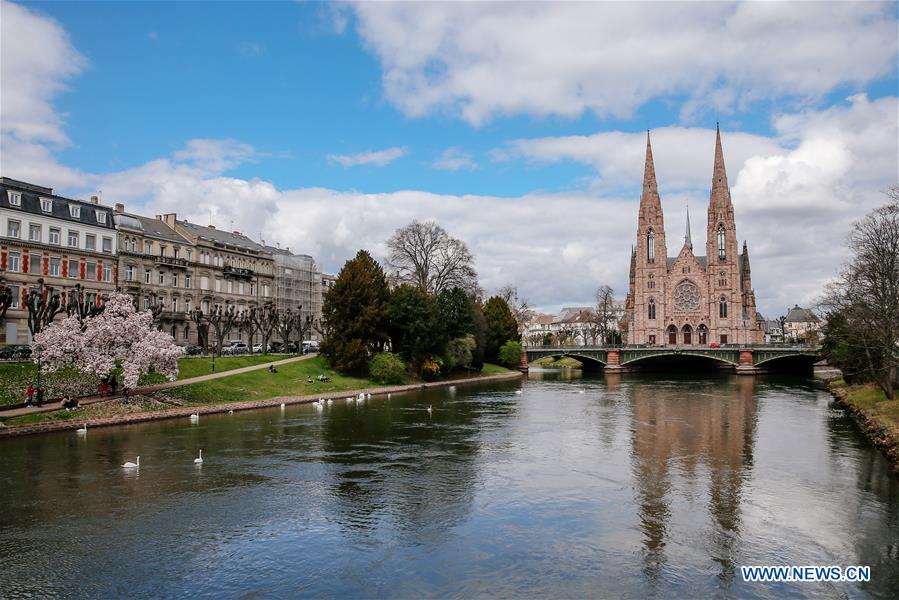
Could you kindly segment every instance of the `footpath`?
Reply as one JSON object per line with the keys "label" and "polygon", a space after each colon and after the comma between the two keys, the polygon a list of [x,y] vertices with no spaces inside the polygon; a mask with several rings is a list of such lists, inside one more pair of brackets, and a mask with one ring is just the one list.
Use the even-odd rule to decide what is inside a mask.
{"label": "footpath", "polygon": [[[311,403],[319,399],[328,400],[337,400],[349,398],[363,394],[370,394],[374,397],[382,397],[396,393],[411,392],[435,388],[461,386],[489,382],[518,380],[524,375],[520,372],[513,371],[506,373],[426,383],[401,385],[352,390],[348,390],[311,395],[277,397],[266,400],[175,408],[168,410],[121,415],[76,421],[52,421],[30,425],[22,425],[7,427],[0,427],[0,438],[68,430],[72,431],[86,422],[89,428],[94,428],[184,417],[196,414],[200,416],[218,413],[226,413],[291,404]],[[202,378],[195,378],[189,381],[198,381]],[[286,360],[275,364],[286,364]],[[229,371],[228,375],[236,372]],[[303,360],[299,358],[290,360]]]}
{"label": "footpath", "polygon": [[[129,391],[129,395],[133,396],[146,394],[176,387],[208,381],[239,374],[264,369],[268,369],[270,365],[280,366],[312,358],[319,355],[315,354],[309,354],[280,360],[210,374],[181,380],[169,381],[163,383],[140,387]],[[23,407],[8,409],[0,409],[0,417],[7,418],[39,413],[61,410],[60,401],[46,402],[41,406]],[[80,407],[123,397],[122,393],[105,396],[98,395],[79,398]]]}

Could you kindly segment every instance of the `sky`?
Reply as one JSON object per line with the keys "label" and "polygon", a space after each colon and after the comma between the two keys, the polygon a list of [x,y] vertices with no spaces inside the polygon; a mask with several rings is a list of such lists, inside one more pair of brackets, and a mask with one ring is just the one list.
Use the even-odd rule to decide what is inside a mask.
{"label": "sky", "polygon": [[635,241],[647,129],[651,135],[671,257],[679,252],[689,206],[694,247],[704,248],[716,122],[720,123],[739,240],[748,240],[757,305],[766,317],[777,317],[794,304],[811,305],[847,257],[844,243],[850,223],[886,201],[882,191],[899,180],[897,57],[897,3],[702,3],[529,3],[99,2],[0,2],[0,174],[81,198],[100,193],[103,203],[150,215],[173,212],[193,222],[240,231],[257,240],[313,255],[325,271],[334,273],[362,247],[383,260],[391,232],[415,219],[434,219],[473,250],[482,287],[488,294],[512,284],[533,307],[552,312],[563,306],[593,304],[596,287],[608,283],[622,299],[626,293],[630,250]]}

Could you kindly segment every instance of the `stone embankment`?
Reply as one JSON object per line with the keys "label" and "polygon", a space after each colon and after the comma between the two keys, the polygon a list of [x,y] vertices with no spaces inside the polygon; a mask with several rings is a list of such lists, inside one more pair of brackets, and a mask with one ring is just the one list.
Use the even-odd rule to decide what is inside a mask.
{"label": "stone embankment", "polygon": [[168,410],[134,413],[82,420],[52,421],[40,423],[9,426],[0,426],[0,437],[9,437],[78,429],[85,423],[91,428],[130,424],[157,420],[188,417],[197,412],[200,416],[233,411],[240,411],[278,406],[282,403],[287,404],[298,404],[311,403],[319,399],[344,399],[351,396],[357,396],[361,393],[370,394],[375,398],[388,394],[417,391],[427,389],[521,379],[522,373],[516,371],[512,372],[435,382],[381,387],[333,392],[313,395],[277,397],[265,400],[214,405],[207,405],[173,408]]}
{"label": "stone embankment", "polygon": [[847,410],[853,417],[860,428],[874,445],[880,449],[890,462],[894,470],[899,472],[899,430],[894,423],[856,403],[853,399],[853,395],[858,393],[858,390],[840,383],[831,382],[829,386],[830,391],[836,400],[837,405]]}

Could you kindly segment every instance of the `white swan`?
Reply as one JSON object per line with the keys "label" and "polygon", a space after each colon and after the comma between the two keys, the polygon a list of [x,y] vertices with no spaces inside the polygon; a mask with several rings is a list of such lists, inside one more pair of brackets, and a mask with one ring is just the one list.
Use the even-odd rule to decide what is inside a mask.
{"label": "white swan", "polygon": [[190,421],[193,422],[198,422],[199,420],[199,416],[198,412],[190,415]]}
{"label": "white swan", "polygon": [[330,405],[333,403],[333,400],[329,398],[327,401],[327,404]]}
{"label": "white swan", "polygon": [[202,449],[200,449],[199,452],[199,457],[194,459],[194,463],[197,464],[202,464],[203,462],[202,453]]}
{"label": "white swan", "polygon": [[82,434],[82,435],[87,433],[87,424],[85,423],[82,428],[77,429],[75,433]]}
{"label": "white swan", "polygon": [[284,402],[283,401],[280,405],[280,407],[283,411],[286,407],[286,406]]}
{"label": "white swan", "polygon": [[517,395],[522,395],[522,390],[516,390],[515,393]]}
{"label": "white swan", "polygon": [[586,393],[586,389],[582,389],[577,393],[581,394],[585,394]]}
{"label": "white swan", "polygon": [[429,405],[427,411],[430,417],[432,414],[432,405]]}
{"label": "white swan", "polygon": [[232,410],[234,409],[230,410],[229,409],[228,414],[233,414],[234,411]]}
{"label": "white swan", "polygon": [[134,468],[139,468],[140,464],[140,458],[139,454],[136,458],[137,463],[131,462],[125,462],[122,466],[122,467],[127,469]]}
{"label": "white swan", "polygon": [[389,400],[391,398],[391,394],[389,391],[387,394],[387,399]]}
{"label": "white swan", "polygon": [[371,394],[369,393],[366,394],[366,399],[370,399],[371,398]]}

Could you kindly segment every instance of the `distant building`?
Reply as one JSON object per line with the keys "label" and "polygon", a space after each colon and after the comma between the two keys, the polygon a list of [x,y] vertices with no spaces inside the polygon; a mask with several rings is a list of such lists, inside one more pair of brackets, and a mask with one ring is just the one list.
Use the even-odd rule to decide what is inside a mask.
{"label": "distant building", "polygon": [[804,342],[813,342],[817,340],[817,336],[821,329],[821,324],[820,320],[810,309],[804,308],[795,305],[787,314],[784,324],[785,334],[789,341]]}
{"label": "distant building", "polygon": [[7,313],[0,336],[0,340],[8,344],[25,344],[31,341],[25,301],[29,291],[37,288],[39,278],[60,293],[63,306],[68,300],[68,293],[77,284],[81,285],[88,301],[99,302],[102,296],[116,290],[117,238],[111,209],[100,204],[96,196],[86,201],[55,195],[52,189],[0,176],[0,278],[2,285],[10,287],[13,294],[13,303]]}
{"label": "distant building", "polygon": [[282,310],[289,309],[299,314],[304,321],[311,320],[312,326],[307,336],[316,336],[315,329],[321,319],[322,297],[322,274],[313,257],[303,254],[294,254],[288,249],[266,246],[266,250],[271,253],[274,263],[274,278],[276,307]]}

